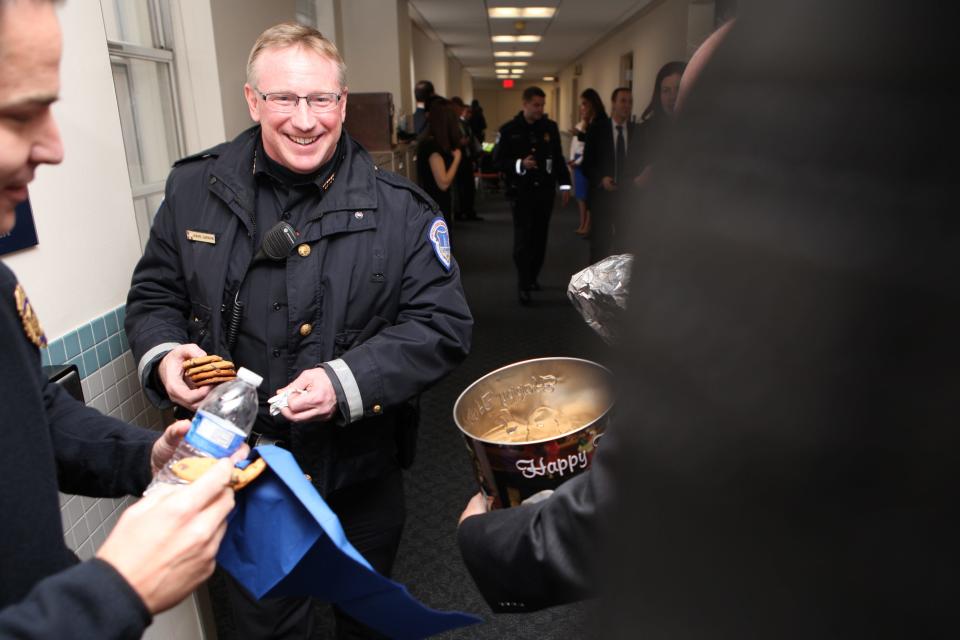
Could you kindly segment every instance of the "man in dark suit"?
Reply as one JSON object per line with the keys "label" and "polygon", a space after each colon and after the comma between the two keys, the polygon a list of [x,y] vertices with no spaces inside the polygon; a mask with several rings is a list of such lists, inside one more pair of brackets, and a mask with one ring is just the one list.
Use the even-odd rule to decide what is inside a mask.
{"label": "man in dark suit", "polygon": [[[957,92],[944,77],[954,44],[945,7],[931,1],[909,9],[856,0],[839,5],[825,0],[769,0],[747,6],[688,97],[670,147],[662,150],[648,203],[663,215],[644,217],[630,235],[635,258],[628,315],[632,333],[618,353],[621,391],[617,415],[585,480],[573,479],[544,502],[465,518],[460,528],[461,549],[475,577],[494,601],[556,604],[585,582],[598,549],[607,549],[603,610],[597,617],[603,638],[838,637],[951,637],[955,632],[956,519],[957,461],[956,397],[960,397],[960,309],[956,157],[947,141],[956,130]],[[567,495],[586,491],[591,482],[611,501],[591,515]],[[490,576],[508,566],[513,583]]]}
{"label": "man in dark suit", "polygon": [[588,201],[592,217],[592,226],[590,240],[590,262],[593,263],[611,254],[618,223],[618,215],[632,184],[633,172],[631,157],[634,150],[635,126],[630,120],[633,104],[632,91],[626,87],[620,87],[614,90],[611,100],[611,118],[594,120],[587,131],[581,168],[589,183]]}

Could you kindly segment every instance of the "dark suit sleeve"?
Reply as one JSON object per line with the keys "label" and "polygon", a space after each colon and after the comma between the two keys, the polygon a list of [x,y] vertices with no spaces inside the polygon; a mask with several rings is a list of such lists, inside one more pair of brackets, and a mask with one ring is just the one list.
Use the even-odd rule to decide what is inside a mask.
{"label": "dark suit sleeve", "polygon": [[128,639],[140,638],[151,621],[151,616],[136,592],[112,566],[101,560],[95,559],[77,565],[39,582],[23,600],[0,610],[0,638],[37,639],[69,638]]}
{"label": "dark suit sleeve", "polygon": [[594,592],[595,542],[600,525],[600,517],[606,508],[609,483],[606,469],[599,465],[599,454],[592,469],[571,479],[559,487],[547,500],[534,504],[498,510],[465,519],[458,529],[458,541],[463,559],[483,597],[495,612],[528,612],[590,597]]}
{"label": "dark suit sleeve", "polygon": [[553,166],[558,168],[557,176],[557,180],[560,185],[564,185],[571,186],[571,181],[570,174],[561,144],[560,135],[558,127],[554,124],[552,151],[553,159]]}
{"label": "dark suit sleeve", "polygon": [[509,122],[498,131],[497,141],[492,154],[494,164],[497,170],[510,176],[515,175],[514,158],[510,147]]}
{"label": "dark suit sleeve", "polygon": [[604,138],[607,131],[603,121],[595,121],[589,126],[586,133],[581,171],[588,180],[591,187],[599,187],[604,175],[611,175],[604,173],[604,158],[606,147]]}
{"label": "dark suit sleeve", "polygon": [[57,384],[47,381],[42,390],[56,459],[60,488],[62,492],[98,497],[118,497],[128,495],[139,495],[151,480],[150,457],[153,444],[160,434],[131,425],[107,416],[76,401]]}

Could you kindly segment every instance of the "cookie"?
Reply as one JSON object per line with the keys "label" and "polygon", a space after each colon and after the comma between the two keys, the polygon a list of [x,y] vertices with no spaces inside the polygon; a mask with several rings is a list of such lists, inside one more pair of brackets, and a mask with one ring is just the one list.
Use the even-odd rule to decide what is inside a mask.
{"label": "cookie", "polygon": [[204,386],[212,385],[230,381],[236,379],[236,376],[232,376],[218,377],[210,378],[193,382],[197,387]]}
{"label": "cookie", "polygon": [[222,377],[236,377],[236,371],[231,368],[229,369],[223,369],[203,372],[190,376],[191,380],[195,383],[211,378]]}
{"label": "cookie", "polygon": [[[188,457],[180,460],[171,467],[174,474],[179,478],[189,483],[196,480],[219,461],[215,458]],[[258,477],[266,468],[266,464],[264,458],[259,458],[242,469],[234,469],[231,477],[230,484],[235,491],[241,489]]]}
{"label": "cookie", "polygon": [[214,355],[208,355],[206,356],[198,357],[186,360],[182,363],[182,367],[184,370],[188,370],[197,366],[200,365],[223,360],[222,356]]}
{"label": "cookie", "polygon": [[234,365],[231,361],[223,360],[213,362],[204,364],[191,368],[186,371],[186,375],[193,376],[199,373],[214,371],[220,369],[233,369]]}

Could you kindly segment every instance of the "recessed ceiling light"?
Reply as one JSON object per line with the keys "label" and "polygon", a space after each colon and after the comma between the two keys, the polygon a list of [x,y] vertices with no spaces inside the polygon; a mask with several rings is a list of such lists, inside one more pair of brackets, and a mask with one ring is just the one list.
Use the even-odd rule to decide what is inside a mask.
{"label": "recessed ceiling light", "polygon": [[512,71],[513,74],[522,74],[524,73],[524,69],[520,68],[516,68],[512,69]]}
{"label": "recessed ceiling light", "polygon": [[512,57],[533,57],[533,51],[494,51],[494,57],[505,57],[503,58]]}
{"label": "recessed ceiling light", "polygon": [[554,82],[557,80],[555,76],[544,76],[542,79],[547,82]]}
{"label": "recessed ceiling light", "polygon": [[540,42],[542,36],[538,35],[496,35],[491,38],[492,42],[499,43],[512,43],[516,42],[529,43],[533,43]]}
{"label": "recessed ceiling light", "polygon": [[493,64],[498,67],[508,67],[525,66],[529,63],[527,61],[518,60],[514,61],[497,61]]}
{"label": "recessed ceiling light", "polygon": [[551,18],[555,13],[556,7],[492,7],[488,9],[488,17],[493,18]]}
{"label": "recessed ceiling light", "polygon": [[521,78],[521,75],[516,75],[516,74],[514,75],[505,76],[512,79],[517,79]]}

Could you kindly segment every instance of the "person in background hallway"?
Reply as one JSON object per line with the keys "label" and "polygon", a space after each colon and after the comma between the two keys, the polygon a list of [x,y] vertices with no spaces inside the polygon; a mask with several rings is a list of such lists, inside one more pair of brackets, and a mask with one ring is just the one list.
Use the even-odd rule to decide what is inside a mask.
{"label": "person in background hallway", "polygon": [[483,143],[485,139],[485,132],[487,125],[482,106],[477,99],[472,99],[470,107],[470,115],[469,122],[474,135],[479,143]]}
{"label": "person in background hallway", "polygon": [[[348,539],[381,575],[390,575],[405,520],[402,468],[410,465],[415,444],[418,395],[453,369],[469,351],[472,322],[451,252],[446,224],[425,192],[395,173],[377,170],[371,158],[343,129],[348,94],[344,63],[335,46],[312,27],[283,22],[262,32],[249,54],[244,95],[254,125],[231,141],[177,162],[170,175],[143,257],[135,269],[127,304],[126,329],[145,391],[153,403],[195,409],[210,387],[190,388],[183,379],[183,360],[208,353],[220,354],[263,375],[259,413],[250,439],[287,447],[341,521]],[[227,598],[214,600],[245,638],[308,637],[314,611],[309,598],[256,599],[225,575]],[[298,231],[297,246],[284,261],[256,259],[265,232],[283,221]],[[374,633],[334,608],[338,637],[373,637]],[[267,399],[278,391],[300,390],[278,416],[270,415]],[[195,242],[189,231],[201,229],[216,242]],[[245,302],[239,315],[224,300]]]}
{"label": "person in background hallway", "polygon": [[417,148],[417,166],[418,182],[424,190],[437,204],[442,214],[449,220],[453,217],[452,212],[453,203],[451,192],[460,167],[465,161],[463,152],[459,145],[462,133],[455,107],[452,103],[444,99],[435,97],[430,103],[428,125],[423,134]]}
{"label": "person in background hallway", "polygon": [[462,153],[462,159],[456,175],[456,200],[454,204],[457,219],[476,221],[483,221],[482,217],[478,216],[475,210],[475,177],[476,165],[480,156],[480,144],[470,126],[470,108],[458,97],[452,97],[451,102],[454,109],[457,113],[461,134],[459,142]]}
{"label": "person in background hallway", "polygon": [[541,290],[538,278],[545,256],[549,224],[558,183],[562,194],[562,205],[569,203],[570,178],[561,147],[557,124],[544,115],[545,94],[538,86],[526,88],[522,95],[522,109],[515,117],[500,128],[494,153],[494,162],[506,177],[508,198],[511,202],[514,231],[513,256],[518,275],[518,299],[523,306],[531,302],[531,291]]}
{"label": "person in background hallway", "polygon": [[[825,0],[767,0],[746,4],[684,101],[675,134],[657,158],[657,176],[645,198],[664,214],[643,217],[629,237],[634,260],[629,315],[633,332],[618,354],[619,407],[591,469],[601,502],[595,518],[554,502],[578,476],[541,503],[480,515],[482,499],[474,498],[460,527],[461,548],[487,596],[524,606],[528,595],[543,607],[546,594],[577,588],[583,566],[602,585],[597,638],[823,638],[950,637],[955,636],[956,497],[960,453],[956,423],[960,311],[956,156],[945,140],[956,133],[957,92],[942,78],[956,46],[948,7],[934,1],[903,7],[856,0],[841,5]],[[566,559],[599,548],[607,554],[601,558]]]}
{"label": "person in background hallway", "polygon": [[641,123],[637,130],[637,147],[635,155],[635,169],[638,173],[634,178],[634,185],[644,189],[651,179],[654,156],[659,148],[666,143],[675,119],[675,110],[682,76],[687,65],[679,60],[666,64],[659,70],[650,102],[642,114]]}
{"label": "person in background hallway", "polygon": [[415,84],[415,92],[416,108],[413,115],[413,126],[415,136],[420,136],[426,128],[427,124],[427,105],[435,94],[435,90],[433,85],[430,81],[422,80]]}
{"label": "person in background hallway", "polygon": [[569,158],[569,166],[573,175],[575,196],[580,210],[580,222],[578,228],[574,231],[579,235],[585,237],[589,235],[590,227],[590,213],[587,205],[589,184],[581,169],[581,165],[586,134],[590,124],[595,120],[605,119],[607,115],[599,95],[594,89],[588,88],[581,93],[579,108],[579,121],[575,128],[570,131],[572,135]]}
{"label": "person in background hallway", "polygon": [[632,93],[629,88],[619,87],[613,91],[611,98],[611,118],[594,121],[586,134],[581,169],[588,181],[588,206],[591,212],[590,263],[594,263],[612,254],[621,209],[630,192],[627,188],[634,175],[630,154],[634,140],[635,126],[630,120],[633,103]]}
{"label": "person in background hallway", "polygon": [[[179,603],[210,575],[233,501],[230,460],[221,461],[194,484],[145,498],[125,510],[92,559],[83,562],[65,545],[59,492],[95,497],[140,495],[157,471],[167,463],[190,424],[178,421],[160,434],[112,419],[72,398],[61,386],[50,381],[41,367],[40,347],[47,346],[43,331],[24,289],[6,264],[0,265],[0,429],[3,436],[0,465],[4,475],[0,490],[0,567],[0,637],[26,639],[84,638],[113,639],[140,637],[155,615]],[[0,236],[9,233],[16,224],[16,206],[27,199],[27,188],[40,164],[59,164],[64,154],[51,106],[58,99],[61,34],[53,0],[0,0],[0,183]]]}

